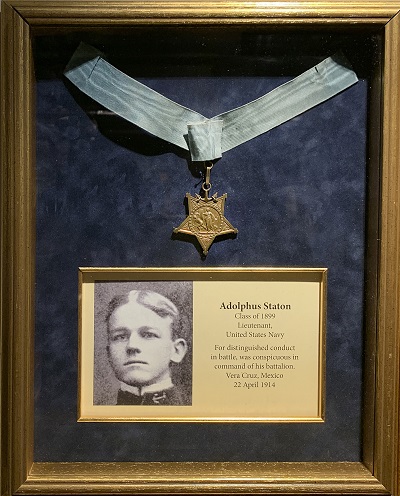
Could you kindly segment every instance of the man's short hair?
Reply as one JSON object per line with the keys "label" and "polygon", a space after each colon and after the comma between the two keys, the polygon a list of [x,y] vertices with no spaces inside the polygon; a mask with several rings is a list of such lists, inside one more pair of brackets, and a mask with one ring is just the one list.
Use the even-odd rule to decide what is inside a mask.
{"label": "man's short hair", "polygon": [[116,309],[130,302],[135,301],[139,304],[149,309],[162,318],[170,317],[172,319],[171,332],[171,338],[174,340],[178,338],[184,337],[185,329],[183,328],[178,309],[172,301],[166,297],[156,292],[149,290],[132,290],[124,294],[114,296],[110,302],[109,302],[105,319],[107,326],[107,330],[109,333],[109,321],[111,316]]}

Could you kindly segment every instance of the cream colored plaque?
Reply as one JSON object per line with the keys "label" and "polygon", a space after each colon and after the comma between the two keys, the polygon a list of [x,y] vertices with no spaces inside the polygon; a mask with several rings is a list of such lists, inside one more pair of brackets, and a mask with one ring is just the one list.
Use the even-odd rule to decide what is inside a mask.
{"label": "cream colored plaque", "polygon": [[[81,270],[80,363],[80,421],[248,421],[323,422],[326,269],[187,269],[101,269],[85,268]],[[101,307],[106,300],[95,301],[96,284],[106,288],[101,294],[126,293],[130,290],[144,288],[171,297],[164,288],[171,287],[179,297],[175,303],[181,313],[190,311],[190,318],[186,322],[191,361],[190,401],[185,404],[116,405],[116,396],[100,404],[95,400],[94,383],[99,381],[95,360],[101,360],[104,368],[111,368],[107,362],[107,328]],[[182,294],[189,291],[190,305],[182,303]],[[101,387],[111,387],[106,385],[108,375],[104,375],[100,380]],[[109,370],[109,377],[114,380],[114,388],[122,387]],[[107,283],[113,291],[108,292]]]}

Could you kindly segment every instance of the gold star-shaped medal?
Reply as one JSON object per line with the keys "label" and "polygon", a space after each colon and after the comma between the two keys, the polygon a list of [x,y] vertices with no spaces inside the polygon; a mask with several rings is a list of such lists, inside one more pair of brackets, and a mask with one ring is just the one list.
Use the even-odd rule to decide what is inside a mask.
{"label": "gold star-shaped medal", "polygon": [[181,233],[195,236],[199,242],[203,250],[204,255],[207,255],[209,247],[213,242],[215,237],[226,234],[235,234],[238,232],[224,216],[224,207],[227,194],[217,197],[217,193],[209,198],[207,194],[205,198],[198,195],[194,197],[187,193],[189,214],[179,227],[174,229],[174,233]]}

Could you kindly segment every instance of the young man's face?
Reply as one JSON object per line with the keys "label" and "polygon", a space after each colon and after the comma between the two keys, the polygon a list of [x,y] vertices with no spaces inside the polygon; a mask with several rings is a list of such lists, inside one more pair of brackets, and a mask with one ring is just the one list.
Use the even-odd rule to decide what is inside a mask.
{"label": "young man's face", "polygon": [[161,317],[150,309],[133,300],[115,309],[109,320],[109,345],[108,349],[110,362],[117,378],[124,383],[134,386],[145,386],[157,383],[170,377],[170,361],[179,363],[183,358],[186,352],[186,342],[182,339],[172,340],[171,327],[173,321],[171,316]]}

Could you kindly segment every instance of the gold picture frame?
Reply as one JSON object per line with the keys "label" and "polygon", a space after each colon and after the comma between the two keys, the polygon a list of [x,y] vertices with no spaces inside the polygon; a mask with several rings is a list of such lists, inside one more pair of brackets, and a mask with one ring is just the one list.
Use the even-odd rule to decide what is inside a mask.
{"label": "gold picture frame", "polygon": [[[400,215],[399,211],[400,167],[399,129],[400,125],[400,2],[390,0],[275,2],[211,2],[193,3],[189,1],[85,1],[12,0],[2,2],[1,21],[1,120],[2,212],[1,235],[2,248],[1,407],[1,488],[2,495],[23,494],[137,494],[141,493],[232,494],[236,493],[329,494],[400,494],[399,405],[400,379]],[[368,211],[368,237],[370,263],[366,282],[365,351],[363,434],[363,450],[360,462],[120,462],[57,462],[39,463],[33,461],[34,434],[33,429],[33,345],[35,282],[35,122],[34,74],[32,41],[34,33],[69,32],[81,28],[97,30],[110,27],[147,26],[161,26],[225,26],[238,25],[305,29],[370,30],[381,34],[383,42],[382,64],[378,64],[371,91],[371,110],[380,126],[371,130],[373,137],[369,158],[375,165],[370,172],[370,184],[380,185],[372,193],[377,195],[379,208]]]}

